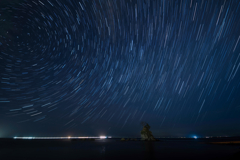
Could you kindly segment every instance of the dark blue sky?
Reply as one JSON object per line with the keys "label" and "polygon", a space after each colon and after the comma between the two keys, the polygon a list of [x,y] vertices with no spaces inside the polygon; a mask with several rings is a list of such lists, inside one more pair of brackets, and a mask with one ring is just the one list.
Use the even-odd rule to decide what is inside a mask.
{"label": "dark blue sky", "polygon": [[116,0],[98,0],[94,1],[80,0],[36,0],[30,1],[19,0],[7,1],[0,1],[0,117],[0,137],[13,136],[65,136],[72,135],[81,136],[85,135],[92,136],[104,135],[121,136],[140,136],[141,127],[140,122],[145,121],[149,123],[154,136],[231,136],[240,135],[240,68],[240,0],[234,0]]}

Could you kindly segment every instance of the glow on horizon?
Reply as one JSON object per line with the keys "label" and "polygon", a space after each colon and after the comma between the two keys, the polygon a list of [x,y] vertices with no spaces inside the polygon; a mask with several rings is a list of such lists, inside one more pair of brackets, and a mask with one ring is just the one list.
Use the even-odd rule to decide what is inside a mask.
{"label": "glow on horizon", "polygon": [[100,136],[99,138],[102,139],[106,139],[108,137],[104,136]]}
{"label": "glow on horizon", "polygon": [[73,137],[67,136],[69,137],[12,137],[15,139],[93,139],[91,138],[98,139],[107,139],[107,136],[92,137]]}

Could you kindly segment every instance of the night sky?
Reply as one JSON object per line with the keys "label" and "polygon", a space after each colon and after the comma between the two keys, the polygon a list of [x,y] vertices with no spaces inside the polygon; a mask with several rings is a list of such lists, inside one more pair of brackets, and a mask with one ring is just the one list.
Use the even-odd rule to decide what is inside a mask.
{"label": "night sky", "polygon": [[233,136],[240,135],[240,0],[40,0],[1,0],[0,7],[0,137],[25,136],[97,136],[101,135],[118,136],[140,136],[141,120],[149,123],[154,136]]}

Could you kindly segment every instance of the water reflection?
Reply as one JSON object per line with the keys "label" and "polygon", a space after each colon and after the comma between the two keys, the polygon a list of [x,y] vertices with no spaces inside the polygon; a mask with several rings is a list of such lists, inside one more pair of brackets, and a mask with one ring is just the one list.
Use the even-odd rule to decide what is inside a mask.
{"label": "water reflection", "polygon": [[105,160],[105,153],[106,149],[105,146],[102,146],[100,150],[101,156],[102,159]]}
{"label": "water reflection", "polygon": [[155,153],[154,142],[148,141],[146,143],[145,141],[146,154],[146,158],[144,159],[151,160],[155,159]]}

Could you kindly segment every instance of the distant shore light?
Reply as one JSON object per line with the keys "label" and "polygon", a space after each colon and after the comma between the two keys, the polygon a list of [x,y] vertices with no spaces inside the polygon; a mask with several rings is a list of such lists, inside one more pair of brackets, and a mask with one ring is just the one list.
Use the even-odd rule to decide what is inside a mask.
{"label": "distant shore light", "polygon": [[66,137],[13,137],[13,139],[106,139],[109,137],[105,136],[93,137],[73,137],[70,136]]}
{"label": "distant shore light", "polygon": [[104,136],[100,136],[100,139],[106,139],[108,137]]}

